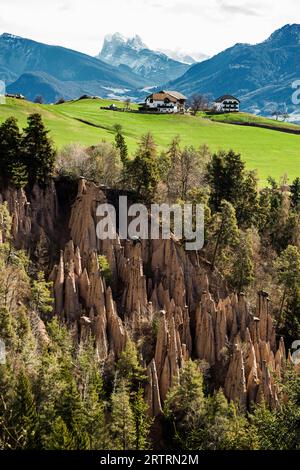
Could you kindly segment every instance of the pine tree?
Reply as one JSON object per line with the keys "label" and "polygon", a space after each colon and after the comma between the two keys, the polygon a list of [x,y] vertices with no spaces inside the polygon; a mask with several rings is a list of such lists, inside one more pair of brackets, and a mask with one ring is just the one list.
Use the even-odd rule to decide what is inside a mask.
{"label": "pine tree", "polygon": [[283,286],[283,292],[279,314],[280,318],[284,308],[287,295],[291,297],[294,295],[299,287],[300,281],[300,253],[297,247],[290,245],[284,250],[276,261],[275,266],[277,272],[278,282]]}
{"label": "pine tree", "polygon": [[9,178],[12,185],[19,189],[20,188],[24,188],[28,183],[28,170],[24,161],[15,161],[14,163],[10,165],[9,170],[9,174],[10,174]]}
{"label": "pine tree", "polygon": [[59,415],[54,421],[51,427],[50,433],[47,437],[44,446],[44,450],[70,450],[74,449],[74,444],[71,436],[68,430],[66,425],[63,420]]}
{"label": "pine tree", "polygon": [[11,184],[17,187],[25,187],[28,181],[28,174],[26,166],[24,162],[24,157],[22,149],[22,139],[16,119],[13,117],[9,117],[0,127],[0,158],[1,178],[2,184]]}
{"label": "pine tree", "polygon": [[228,152],[221,152],[214,154],[211,160],[207,166],[207,180],[211,188],[210,203],[211,208],[215,211],[220,211],[221,207],[222,201],[225,200],[232,204],[236,211],[236,216],[240,225],[246,228],[250,227],[252,223],[256,222],[258,218],[258,209],[259,211],[257,184],[257,178],[255,172],[245,172],[245,164],[242,160],[240,155],[231,150]]}
{"label": "pine tree", "polygon": [[197,425],[203,412],[205,402],[203,388],[203,378],[195,362],[189,360],[180,371],[179,381],[170,389],[167,395],[164,407],[164,411],[166,416],[172,423],[175,434],[175,436],[179,442],[184,442],[188,436]]}
{"label": "pine tree", "polygon": [[123,166],[125,166],[128,160],[128,150],[125,139],[122,133],[122,127],[119,123],[114,126],[115,134],[115,145],[118,150],[119,150],[121,162],[122,162]]}
{"label": "pine tree", "polygon": [[291,197],[292,206],[296,209],[300,210],[300,179],[298,176],[293,182],[290,187]]}
{"label": "pine tree", "polygon": [[218,154],[214,154],[211,161],[208,165],[208,178],[211,188],[211,196],[210,201],[212,208],[216,211],[220,210],[222,201],[224,200],[233,203],[240,194],[241,185],[243,181],[243,174],[245,165],[239,154],[235,154],[231,149],[228,153],[224,152],[219,152]]}
{"label": "pine tree", "polygon": [[163,159],[160,157],[159,162],[160,173],[164,182],[166,183],[168,190],[169,195],[175,199],[178,197],[178,184],[177,177],[180,167],[181,148],[180,147],[180,137],[176,136],[171,142],[165,154]]}
{"label": "pine tree", "polygon": [[2,204],[0,204],[0,237],[2,245],[5,242],[10,242],[11,240],[12,217],[9,211],[7,202],[6,201]]}
{"label": "pine tree", "polygon": [[145,403],[143,393],[143,389],[140,387],[138,391],[134,394],[132,402],[132,407],[134,416],[135,424],[135,450],[144,450],[149,448],[149,436],[150,428],[153,420],[149,417],[148,412],[149,406]]}
{"label": "pine tree", "polygon": [[235,213],[234,207],[229,202],[224,200],[220,206],[221,213],[216,215],[217,222],[216,239],[215,246],[212,259],[212,268],[214,268],[219,250],[227,246],[233,247],[236,246],[239,240],[239,231],[236,218]]}
{"label": "pine tree", "polygon": [[121,381],[117,388],[113,393],[111,397],[111,410],[110,427],[112,442],[112,448],[115,450],[129,450],[135,448],[135,418],[130,403],[130,395],[125,381]]}
{"label": "pine tree", "polygon": [[42,315],[46,315],[53,311],[53,299],[51,291],[52,289],[52,282],[46,282],[45,277],[43,272],[38,272],[37,279],[33,281],[31,292],[31,301],[32,305],[36,312],[38,312]]}
{"label": "pine tree", "polygon": [[14,374],[10,364],[6,357],[6,364],[0,364],[0,450],[7,449],[11,449],[15,444],[10,431],[11,421],[11,408],[13,397],[14,382],[15,380]]}
{"label": "pine tree", "polygon": [[130,181],[134,189],[136,190],[138,197],[146,202],[152,202],[159,179],[158,163],[156,151],[156,146],[152,134],[148,133],[141,138],[135,157],[133,161],[128,162],[127,167],[127,177]]}
{"label": "pine tree", "polygon": [[30,382],[23,366],[18,373],[14,397],[12,406],[11,432],[14,437],[13,447],[17,449],[26,449],[35,448],[37,444],[37,436],[36,434],[38,422],[35,400],[32,390]]}
{"label": "pine tree", "polygon": [[145,383],[146,379],[145,369],[140,365],[138,358],[138,353],[135,344],[132,340],[128,339],[124,350],[121,354],[117,364],[117,374],[118,380],[126,380],[130,383],[130,387],[132,391],[137,391],[142,384]]}
{"label": "pine tree", "polygon": [[42,185],[46,184],[47,181],[54,171],[55,157],[55,152],[49,139],[48,135],[49,131],[45,129],[42,119],[40,114],[33,114],[28,117],[28,125],[24,130],[22,141],[22,145],[26,164],[28,169],[30,182],[32,184],[36,182]]}
{"label": "pine tree", "polygon": [[242,233],[238,244],[234,250],[232,266],[230,276],[230,280],[232,285],[237,291],[239,294],[245,287],[249,286],[254,279],[253,254],[251,238],[249,233]]}
{"label": "pine tree", "polygon": [[239,413],[234,403],[229,403],[221,389],[213,395],[206,398],[202,416],[188,437],[186,445],[189,450],[245,450],[255,448],[257,444],[254,430],[253,430],[244,416]]}
{"label": "pine tree", "polygon": [[0,340],[4,341],[6,348],[12,347],[15,343],[16,341],[16,337],[15,332],[13,326],[13,320],[11,315],[7,307],[4,307],[0,308]]}
{"label": "pine tree", "polygon": [[287,296],[286,304],[283,308],[282,317],[282,325],[279,325],[279,330],[280,334],[284,336],[286,344],[292,344],[295,338],[300,338],[300,288],[296,288],[293,293]]}
{"label": "pine tree", "polygon": [[270,410],[265,403],[256,406],[253,412],[250,416],[250,420],[252,424],[256,429],[258,440],[260,450],[292,450],[299,449],[299,439],[300,425],[299,427],[300,417],[299,404],[296,404],[293,400],[289,400],[276,410]]}
{"label": "pine tree", "polygon": [[98,450],[107,448],[109,438],[108,433],[108,429],[106,425],[105,414],[105,407],[103,386],[103,382],[96,356],[92,339],[83,346],[81,346],[77,359],[79,368],[78,373],[79,377],[78,379],[83,408],[84,409],[86,425],[86,431],[89,437],[89,448],[92,449]]}
{"label": "pine tree", "polygon": [[81,450],[89,449],[89,437],[86,428],[86,417],[82,401],[80,396],[74,379],[70,372],[66,373],[65,382],[65,388],[60,397],[58,402],[56,412],[62,418],[65,423],[74,443],[75,448]]}

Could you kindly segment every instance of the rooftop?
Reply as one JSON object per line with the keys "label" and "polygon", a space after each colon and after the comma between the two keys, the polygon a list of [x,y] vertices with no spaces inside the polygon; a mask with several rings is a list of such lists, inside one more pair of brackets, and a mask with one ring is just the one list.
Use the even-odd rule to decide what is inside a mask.
{"label": "rooftop", "polygon": [[176,102],[179,100],[185,100],[187,99],[185,96],[178,92],[176,91],[162,90],[160,91],[152,94],[147,97],[147,98],[151,98],[154,100],[160,100],[158,101],[164,100],[167,98],[172,102]]}
{"label": "rooftop", "polygon": [[239,102],[240,104],[240,100],[237,98],[231,95],[224,95],[215,100],[216,103],[221,103],[226,100],[235,100]]}

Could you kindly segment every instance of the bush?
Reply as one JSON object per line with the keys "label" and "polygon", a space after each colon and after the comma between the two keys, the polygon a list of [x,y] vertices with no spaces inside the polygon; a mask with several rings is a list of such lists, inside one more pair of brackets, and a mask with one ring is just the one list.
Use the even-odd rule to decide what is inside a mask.
{"label": "bush", "polygon": [[112,275],[109,263],[105,255],[99,255],[98,258],[99,268],[102,275],[106,282],[110,283],[112,278]]}
{"label": "bush", "polygon": [[79,144],[74,143],[66,146],[58,153],[56,163],[56,170],[59,176],[66,177],[72,179],[76,179],[82,176],[87,176],[88,170],[87,161],[89,157],[84,148]]}
{"label": "bush", "polygon": [[82,95],[77,99],[79,100],[92,99],[92,97],[86,94]]}
{"label": "bush", "polygon": [[71,144],[63,148],[57,157],[57,172],[59,176],[67,177],[73,179],[77,179],[81,177],[91,180],[98,184],[104,184],[110,186],[115,186],[119,180],[121,171],[121,164],[118,152],[110,143],[103,142],[96,146],[86,149],[78,144]]}
{"label": "bush", "polygon": [[108,142],[102,142],[96,146],[89,149],[88,151],[90,158],[94,165],[95,178],[97,182],[105,184],[108,186],[116,186],[120,179],[122,166],[119,153],[117,149]]}

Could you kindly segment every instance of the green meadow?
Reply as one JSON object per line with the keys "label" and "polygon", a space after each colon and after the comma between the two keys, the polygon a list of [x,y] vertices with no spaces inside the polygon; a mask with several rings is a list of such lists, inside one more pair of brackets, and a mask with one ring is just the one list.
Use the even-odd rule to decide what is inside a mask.
{"label": "green meadow", "polygon": [[238,116],[242,119],[265,120],[239,112],[234,117],[224,118],[219,121],[216,116],[209,120],[207,115],[201,114],[196,116],[184,115],[152,115],[99,109],[112,103],[123,108],[123,103],[97,99],[80,100],[69,102],[59,105],[40,105],[21,100],[7,99],[6,104],[0,106],[0,123],[10,116],[14,116],[19,120],[20,128],[25,126],[27,117],[30,113],[37,112],[41,114],[53,140],[58,149],[72,142],[78,142],[86,146],[96,144],[103,139],[112,142],[114,138],[113,126],[118,123],[122,125],[124,134],[130,152],[135,152],[140,136],[146,132],[151,131],[160,150],[165,149],[173,137],[177,135],[181,137],[182,145],[192,145],[197,147],[204,144],[208,145],[212,151],[233,149],[241,154],[249,169],[256,169],[260,178],[263,183],[269,175],[278,179],[286,173],[290,180],[300,175],[300,135],[289,134],[269,129],[239,126],[229,123]]}

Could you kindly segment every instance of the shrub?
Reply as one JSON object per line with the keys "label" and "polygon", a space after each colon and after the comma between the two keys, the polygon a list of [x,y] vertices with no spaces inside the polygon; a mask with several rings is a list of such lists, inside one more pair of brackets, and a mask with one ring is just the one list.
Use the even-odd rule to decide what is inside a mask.
{"label": "shrub", "polygon": [[58,175],[74,179],[81,177],[91,180],[98,184],[104,184],[110,186],[116,185],[120,177],[121,169],[120,159],[117,151],[110,143],[103,142],[96,146],[86,149],[78,144],[70,144],[62,149],[57,158],[57,171]]}

